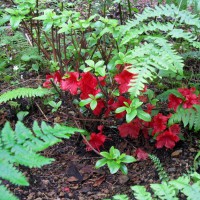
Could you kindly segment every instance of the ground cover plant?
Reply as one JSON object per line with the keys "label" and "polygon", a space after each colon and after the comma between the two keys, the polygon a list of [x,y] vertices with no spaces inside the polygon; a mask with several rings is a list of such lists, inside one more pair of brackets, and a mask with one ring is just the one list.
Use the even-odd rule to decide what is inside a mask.
{"label": "ground cover plant", "polygon": [[[3,90],[0,97],[0,104],[5,105],[1,112],[6,113],[5,107],[15,111],[13,115],[17,116],[17,112],[22,110],[34,116],[35,105],[45,120],[52,125],[56,120],[50,121],[45,112],[46,107],[50,111],[51,116],[58,115],[58,136],[64,137],[61,133],[67,132],[79,134],[78,142],[91,156],[93,151],[99,156],[93,164],[94,168],[99,169],[109,167],[107,173],[129,175],[129,165],[134,166],[137,161],[151,159],[157,166],[158,173],[167,183],[169,179],[156,158],[152,155],[152,151],[163,151],[170,152],[183,142],[198,143],[198,134],[200,130],[200,102],[199,61],[200,43],[199,39],[200,21],[197,1],[188,2],[184,4],[175,2],[160,3],[154,7],[146,7],[143,11],[138,9],[132,1],[106,1],[102,3],[98,1],[85,1],[84,5],[86,12],[80,9],[80,5],[83,1],[74,2],[64,1],[59,2],[15,0],[8,3],[6,8],[1,10],[1,16],[0,20],[1,30],[6,30],[11,37],[2,36],[1,44],[3,53],[1,57],[1,82],[16,86],[8,90]],[[17,121],[15,135],[7,121],[1,131],[1,152],[6,148],[7,153],[15,153],[13,139],[25,149],[20,149],[20,152],[35,151],[34,147],[28,140],[33,138],[39,142],[41,139],[35,127],[35,123],[31,125],[33,120],[29,120],[27,129],[22,123]],[[0,177],[14,184],[27,185],[27,182],[21,183],[15,176],[19,175],[13,165],[19,164],[31,167],[39,167],[43,165],[32,165],[26,164],[15,158],[9,159],[3,156],[0,162],[12,170],[14,179],[10,178],[4,166]],[[23,75],[30,76],[29,72],[38,76],[39,84],[26,87],[19,81],[24,79]],[[131,144],[137,144],[133,152],[115,147],[121,139]],[[52,139],[42,150],[60,141],[52,135],[53,131],[49,128],[49,135],[46,129],[42,127],[45,137]],[[180,189],[190,199],[194,199],[182,188],[173,188],[166,183],[166,188],[173,190],[174,199]],[[2,128],[4,123],[9,117],[3,116],[2,121]],[[199,184],[195,175],[193,187]],[[2,181],[1,194],[6,191]],[[116,199],[127,199],[126,195],[122,197],[112,197]],[[62,121],[59,116],[64,113],[66,117]],[[154,193],[159,185],[152,185]],[[151,200],[150,193],[144,193]],[[21,125],[23,131],[16,129]],[[118,16],[114,17],[114,12],[118,12]],[[24,50],[20,44],[25,43]],[[160,199],[165,199],[162,193]],[[10,75],[14,70],[15,76]],[[47,77],[41,80],[40,76]],[[194,170],[198,169],[197,163]],[[29,130],[33,129],[33,135]],[[145,189],[141,186],[141,190]]]}

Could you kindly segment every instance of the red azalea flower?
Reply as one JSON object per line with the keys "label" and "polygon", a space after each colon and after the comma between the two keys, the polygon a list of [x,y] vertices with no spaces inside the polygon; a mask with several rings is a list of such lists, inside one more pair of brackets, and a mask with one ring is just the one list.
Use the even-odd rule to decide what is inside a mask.
{"label": "red azalea flower", "polygon": [[169,118],[169,116],[165,116],[160,113],[159,113],[155,116],[154,117],[151,123],[151,126],[153,129],[152,135],[156,135],[155,134],[165,130],[166,128],[166,124]]}
{"label": "red azalea flower", "polygon": [[155,106],[149,103],[147,105],[146,103],[147,109],[145,112],[148,112],[146,113],[151,114],[152,110],[156,107]]}
{"label": "red azalea flower", "polygon": [[101,86],[105,86],[106,84],[106,80],[105,82],[106,76],[102,76],[104,77],[98,77],[99,83],[100,81]]}
{"label": "red azalea flower", "polygon": [[93,111],[94,115],[99,116],[101,114],[102,110],[105,106],[105,104],[103,100],[102,99],[98,99],[97,101],[97,105],[95,109]]}
{"label": "red azalea flower", "polygon": [[[100,151],[100,147],[103,146],[104,143],[106,139],[106,136],[102,134],[103,128],[102,124],[101,126],[98,126],[99,133],[91,133],[90,138],[90,140],[88,141],[93,148],[99,151]],[[87,146],[86,149],[87,151],[91,151],[92,150],[90,146]]]}
{"label": "red azalea flower", "polygon": [[120,94],[126,93],[130,87],[129,85],[130,81],[130,80],[134,78],[134,76],[136,76],[135,74],[128,72],[130,71],[124,70],[119,74],[114,77],[115,81],[121,86],[119,86],[119,90]]}
{"label": "red azalea flower", "polygon": [[148,153],[147,153],[140,148],[137,148],[135,152],[135,154],[138,160],[146,160],[148,157]]}
{"label": "red azalea flower", "polygon": [[[117,108],[125,106],[124,102],[126,102],[130,104],[131,103],[130,99],[126,99],[125,97],[121,96],[119,96],[117,100],[117,102],[113,103],[112,108],[114,110],[118,109]],[[122,118],[126,115],[126,111],[120,113],[118,113],[114,116],[119,119]]]}
{"label": "red azalea flower", "polygon": [[46,75],[46,80],[43,84],[43,87],[46,88],[51,88],[51,83],[52,85],[51,80],[52,79],[53,80],[55,84],[60,83],[61,79],[61,76],[60,71],[56,71],[54,74],[50,75]]}
{"label": "red azalea flower", "polygon": [[188,108],[192,108],[194,104],[199,104],[199,102],[198,98],[196,94],[189,94],[191,95],[187,95],[186,94],[185,99],[183,103],[183,108],[186,108],[184,109]]}
{"label": "red azalea flower", "polygon": [[175,110],[173,111],[176,111],[178,107],[183,101],[183,99],[179,98],[172,94],[170,94],[168,99],[169,103],[168,104],[168,108],[171,108]]}
{"label": "red azalea flower", "polygon": [[179,141],[179,137],[175,134],[170,131],[166,131],[161,134],[157,136],[156,141],[157,139],[156,146],[157,148],[161,148],[165,146],[167,148],[171,149],[175,146],[175,142],[178,142]]}
{"label": "red azalea flower", "polygon": [[131,122],[129,123],[123,123],[122,125],[118,126],[118,131],[119,129],[120,135],[121,137],[125,137],[130,136],[132,138],[136,138],[134,139],[138,138],[140,129],[140,124]]}
{"label": "red azalea flower", "polygon": [[113,109],[112,104],[113,106],[114,100],[112,97],[111,99],[109,99],[107,104],[107,108],[104,114],[105,117],[108,117],[110,113]]}
{"label": "red azalea flower", "polygon": [[100,92],[99,88],[98,90],[97,88],[97,84],[98,86],[97,79],[89,72],[85,72],[87,73],[82,73],[81,76],[82,77],[79,83],[80,89],[82,93],[81,93],[80,97],[81,99],[85,99],[89,98],[89,94],[95,95],[94,96]]}
{"label": "red azalea flower", "polygon": [[78,77],[79,79],[79,73],[77,72],[67,72],[69,73],[65,74],[64,78],[62,81],[61,79],[60,88],[65,91],[69,91],[72,95],[76,95],[77,94],[77,90],[79,86],[79,82]]}
{"label": "red azalea flower", "polygon": [[169,131],[176,135],[178,135],[180,133],[181,129],[179,125],[180,124],[175,124],[169,127]]}

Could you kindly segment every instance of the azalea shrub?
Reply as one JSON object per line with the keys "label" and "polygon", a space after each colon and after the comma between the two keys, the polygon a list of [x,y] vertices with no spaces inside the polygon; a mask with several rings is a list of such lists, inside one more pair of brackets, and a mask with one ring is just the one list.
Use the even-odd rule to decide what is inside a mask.
{"label": "azalea shrub", "polygon": [[[84,70],[87,72],[68,72],[62,77],[59,71],[57,71],[51,75],[47,75],[43,87],[50,88],[52,87],[52,81],[61,91],[66,92],[71,95],[79,110],[82,110],[83,115],[87,118],[91,118],[91,112],[94,117],[101,119],[111,119],[116,121],[117,127],[119,134],[122,138],[128,137],[133,139],[137,139],[141,133],[146,140],[155,140],[155,148],[163,148],[172,149],[183,136],[180,124],[173,124],[169,125],[168,122],[172,114],[176,112],[178,108],[189,109],[194,108],[193,105],[200,105],[200,96],[195,88],[178,88],[177,91],[168,95],[168,104],[164,113],[160,112],[158,108],[161,104],[156,97],[153,91],[149,89],[145,86],[138,97],[133,96],[128,91],[130,87],[129,85],[132,78],[138,75],[127,71],[128,64],[116,66],[116,74],[110,75],[112,74],[106,75],[104,67],[102,67],[102,71],[100,72],[93,70],[95,72]],[[86,142],[86,150],[90,151],[92,150],[91,146],[98,151],[104,144],[107,138],[103,131],[103,124],[98,126],[99,133],[92,132],[88,138],[91,147]],[[135,152],[139,159],[143,158],[147,158],[147,155],[143,153],[141,148]]]}

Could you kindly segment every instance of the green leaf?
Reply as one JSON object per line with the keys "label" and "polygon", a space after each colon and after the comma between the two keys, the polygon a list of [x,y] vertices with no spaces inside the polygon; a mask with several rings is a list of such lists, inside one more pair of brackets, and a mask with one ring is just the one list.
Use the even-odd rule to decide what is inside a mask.
{"label": "green leaf", "polygon": [[152,200],[151,194],[148,192],[147,192],[145,187],[144,186],[140,186],[136,185],[137,186],[131,186],[131,188],[134,192],[134,195],[137,200]]}
{"label": "green leaf", "polygon": [[18,28],[18,27],[20,23],[24,17],[20,16],[11,16],[10,21],[11,27],[14,29]]}
{"label": "green leaf", "polygon": [[1,200],[20,200],[16,197],[11,193],[7,190],[7,188],[2,185],[0,185],[0,194],[3,194],[1,196]]}
{"label": "green leaf", "polygon": [[121,164],[120,169],[121,170],[123,174],[127,175],[128,173],[128,169],[125,164]]}
{"label": "green leaf", "polygon": [[91,101],[90,103],[90,107],[93,111],[97,106],[97,99],[96,101],[95,99]]}
{"label": "green leaf", "polygon": [[150,122],[151,121],[151,117],[150,114],[149,114],[145,112],[141,109],[138,109],[137,112],[137,117],[145,121]]}
{"label": "green leaf", "polygon": [[111,174],[113,174],[117,172],[120,168],[120,164],[116,163],[118,162],[112,161],[107,161],[108,167],[110,171]]}
{"label": "green leaf", "polygon": [[121,159],[121,162],[125,163],[129,163],[136,162],[136,159],[132,156],[126,155],[125,157]]}
{"label": "green leaf", "polygon": [[135,118],[137,114],[137,110],[132,110],[130,113],[126,114],[126,122],[129,123]]}
{"label": "green leaf", "polygon": [[112,159],[111,155],[107,152],[102,152],[99,154],[108,159]]}
{"label": "green leaf", "polygon": [[89,99],[82,100],[79,102],[79,106],[83,107],[84,106],[90,103],[92,100],[91,98],[87,98]]}
{"label": "green leaf", "polygon": [[106,71],[106,66],[102,66],[102,67],[95,68],[95,72],[99,74],[101,76],[105,76],[106,74],[105,69]]}
{"label": "green leaf", "polygon": [[95,168],[97,169],[103,166],[107,163],[107,159],[105,158],[101,159],[96,162]]}
{"label": "green leaf", "polygon": [[99,61],[95,64],[95,68],[99,68],[103,67],[104,63],[104,61],[102,60],[100,61]]}
{"label": "green leaf", "polygon": [[85,63],[90,67],[94,68],[95,64],[93,60],[86,60]]}
{"label": "green leaf", "polygon": [[120,107],[115,110],[115,113],[120,113],[126,110],[128,108],[124,106],[122,107]]}
{"label": "green leaf", "polygon": [[30,113],[27,111],[21,111],[17,113],[17,117],[19,121],[23,121],[23,119]]}
{"label": "green leaf", "polygon": [[110,148],[110,152],[109,150],[111,158],[114,159],[118,158],[120,156],[120,152],[117,148],[116,150],[113,146]]}

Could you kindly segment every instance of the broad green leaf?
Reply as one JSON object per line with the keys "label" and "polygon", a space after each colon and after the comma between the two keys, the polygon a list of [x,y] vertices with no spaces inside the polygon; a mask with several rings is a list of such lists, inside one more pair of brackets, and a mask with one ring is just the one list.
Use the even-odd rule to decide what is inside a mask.
{"label": "broad green leaf", "polygon": [[123,174],[127,175],[128,173],[128,169],[125,164],[121,164],[120,169],[121,170]]}
{"label": "broad green leaf", "polygon": [[137,114],[137,110],[132,110],[130,113],[126,114],[126,122],[128,123],[132,121],[136,116]]}
{"label": "broad green leaf", "polygon": [[97,73],[101,76],[105,76],[106,74],[105,69],[106,71],[106,66],[101,66],[103,67],[99,67],[95,69],[96,74]]}
{"label": "broad green leaf", "polygon": [[82,100],[79,102],[79,106],[81,106],[81,107],[86,105],[90,103],[92,100],[91,98],[87,98],[89,99]]}
{"label": "broad green leaf", "polygon": [[124,107],[120,107],[115,110],[115,113],[120,113],[126,110],[128,108],[126,107],[122,106]]}
{"label": "broad green leaf", "polygon": [[91,101],[90,103],[90,107],[93,111],[97,106],[97,99],[96,101],[95,99]]}
{"label": "broad green leaf", "polygon": [[101,152],[100,154],[104,157],[108,159],[112,159],[111,155],[107,152]]}
{"label": "broad green leaf", "polygon": [[115,159],[119,157],[120,155],[120,151],[118,149],[112,148],[111,147],[110,151],[109,151],[112,158],[113,159]]}
{"label": "broad green leaf", "polygon": [[132,156],[126,155],[125,157],[121,159],[121,162],[126,163],[131,163],[136,161],[136,159]]}
{"label": "broad green leaf", "polygon": [[108,167],[110,171],[111,174],[113,174],[117,172],[120,168],[120,164],[116,163],[118,162],[112,161],[107,161]]}
{"label": "broad green leaf", "polygon": [[104,61],[102,60],[100,61],[99,61],[95,64],[95,68],[98,68],[103,67],[104,63]]}
{"label": "broad green leaf", "polygon": [[107,159],[105,158],[101,159],[96,162],[95,168],[97,169],[103,166],[107,163]]}
{"label": "broad green leaf", "polygon": [[95,65],[94,61],[92,60],[86,60],[85,62],[88,66],[93,68]]}
{"label": "broad green leaf", "polygon": [[150,114],[149,114],[145,112],[141,109],[138,109],[137,112],[137,117],[145,121],[150,122],[151,121],[151,117]]}
{"label": "broad green leaf", "polygon": [[10,24],[13,29],[19,28],[18,27],[20,23],[24,17],[20,16],[11,16],[10,20]]}

